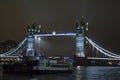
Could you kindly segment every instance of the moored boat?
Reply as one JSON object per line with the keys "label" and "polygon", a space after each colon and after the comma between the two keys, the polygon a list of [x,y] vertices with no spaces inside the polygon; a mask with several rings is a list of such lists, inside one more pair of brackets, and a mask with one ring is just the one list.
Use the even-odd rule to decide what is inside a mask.
{"label": "moored boat", "polygon": [[3,64],[3,71],[9,73],[42,73],[40,74],[45,73],[61,73],[63,72],[66,73],[64,72],[68,73],[73,72],[73,65],[71,61],[63,60],[56,60],[44,58],[42,58],[39,60],[25,61],[15,63],[11,64]]}

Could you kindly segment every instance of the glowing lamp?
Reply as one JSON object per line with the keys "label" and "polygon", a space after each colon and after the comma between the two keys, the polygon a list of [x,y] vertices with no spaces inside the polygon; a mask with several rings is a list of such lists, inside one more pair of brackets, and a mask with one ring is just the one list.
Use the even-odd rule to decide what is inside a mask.
{"label": "glowing lamp", "polygon": [[54,31],[53,30],[52,35],[56,35],[56,32]]}

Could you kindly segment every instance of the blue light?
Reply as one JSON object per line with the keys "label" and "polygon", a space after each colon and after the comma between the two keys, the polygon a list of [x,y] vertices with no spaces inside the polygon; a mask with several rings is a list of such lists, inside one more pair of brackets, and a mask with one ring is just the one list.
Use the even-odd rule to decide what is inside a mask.
{"label": "blue light", "polygon": [[56,36],[76,36],[76,33],[75,33],[69,32],[71,33],[56,33],[55,35],[51,34],[35,34],[35,36],[39,37],[37,36],[42,37],[43,37]]}
{"label": "blue light", "polygon": [[73,61],[73,58],[69,57],[68,60],[69,61]]}
{"label": "blue light", "polygon": [[41,59],[38,57],[36,57],[35,60],[39,61]]}

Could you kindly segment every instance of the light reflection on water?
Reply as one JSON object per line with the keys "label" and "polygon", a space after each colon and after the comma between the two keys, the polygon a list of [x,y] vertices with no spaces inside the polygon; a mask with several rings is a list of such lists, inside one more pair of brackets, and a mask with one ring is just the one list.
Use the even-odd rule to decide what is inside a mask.
{"label": "light reflection on water", "polygon": [[78,68],[77,67],[75,73],[76,71],[76,80],[120,80],[120,67],[100,67],[94,66],[90,66],[88,67],[80,67],[80,69]]}
{"label": "light reflection on water", "polygon": [[35,75],[25,74],[19,75],[21,74],[10,74],[4,73],[3,75],[1,68],[0,71],[0,80],[120,80],[120,67],[103,67],[91,66],[87,67],[79,66],[75,68],[73,73],[70,73],[66,74],[68,73],[54,74],[49,74]]}

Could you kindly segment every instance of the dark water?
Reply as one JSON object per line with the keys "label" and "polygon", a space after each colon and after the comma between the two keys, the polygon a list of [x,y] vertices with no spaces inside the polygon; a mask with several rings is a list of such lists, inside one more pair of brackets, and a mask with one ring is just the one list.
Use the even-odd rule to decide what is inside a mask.
{"label": "dark water", "polygon": [[20,75],[16,74],[5,74],[5,73],[3,74],[1,69],[0,76],[0,80],[120,80],[120,67],[94,67],[96,66],[92,67],[93,66],[88,67],[84,67],[78,66],[79,67],[75,68],[73,73],[67,74],[66,73],[60,74],[49,74],[35,75],[25,74],[27,75],[23,74],[22,75],[18,74]]}

